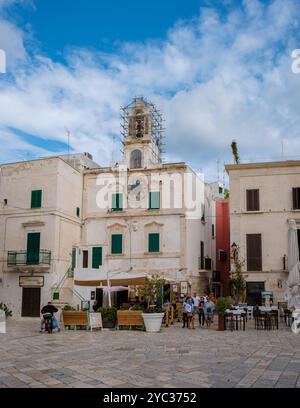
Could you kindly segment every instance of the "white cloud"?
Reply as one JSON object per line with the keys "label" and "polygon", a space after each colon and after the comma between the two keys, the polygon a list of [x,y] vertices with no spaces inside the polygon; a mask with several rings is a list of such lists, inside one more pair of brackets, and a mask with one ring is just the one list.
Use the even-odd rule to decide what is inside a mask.
{"label": "white cloud", "polygon": [[[220,163],[230,160],[230,141],[234,138],[238,141],[241,159],[247,160],[279,158],[281,154],[281,140],[284,139],[285,154],[291,156],[300,151],[299,128],[300,77],[291,73],[290,51],[297,46],[297,30],[299,22],[295,2],[286,0],[275,0],[269,5],[263,2],[249,0],[243,2],[244,6],[233,9],[225,16],[210,8],[204,8],[198,17],[190,21],[181,22],[171,28],[165,42],[147,42],[143,44],[125,44],[114,54],[103,54],[75,48],[66,55],[67,64],[56,63],[41,55],[30,58],[24,47],[24,33],[7,21],[2,21],[2,31],[6,27],[6,44],[14,42],[14,59],[19,64],[11,69],[15,80],[0,83],[0,126],[8,132],[7,128],[12,127],[49,139],[65,141],[64,126],[68,127],[72,133],[71,144],[78,151],[91,151],[100,164],[110,163],[113,150],[118,151],[112,140],[112,136],[119,136],[119,105],[128,103],[132,97],[142,94],[156,102],[165,114],[167,131],[167,158],[188,161],[197,169],[207,170],[213,179],[216,169],[216,160],[220,158]],[[1,24],[0,20],[0,49],[1,45]]]}

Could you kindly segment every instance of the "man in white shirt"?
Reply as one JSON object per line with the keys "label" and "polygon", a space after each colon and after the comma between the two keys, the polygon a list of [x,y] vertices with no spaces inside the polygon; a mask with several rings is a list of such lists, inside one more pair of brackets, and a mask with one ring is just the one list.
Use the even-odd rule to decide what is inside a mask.
{"label": "man in white shirt", "polygon": [[195,292],[193,297],[192,297],[194,305],[194,307],[197,311],[198,310],[199,302],[200,302],[200,298]]}

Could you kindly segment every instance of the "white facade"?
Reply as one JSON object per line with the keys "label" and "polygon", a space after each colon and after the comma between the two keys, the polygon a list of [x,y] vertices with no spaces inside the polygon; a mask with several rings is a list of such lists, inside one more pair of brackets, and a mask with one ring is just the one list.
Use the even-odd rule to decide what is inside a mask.
{"label": "white facade", "polygon": [[[245,260],[244,269],[244,275],[247,281],[248,291],[254,290],[257,282],[257,291],[260,285],[265,291],[273,291],[274,304],[284,300],[285,283],[288,275],[287,268],[288,240],[288,219],[295,219],[300,229],[300,208],[295,210],[293,200],[293,188],[300,188],[300,161],[278,162],[231,165],[226,166],[230,181],[230,228],[231,242],[237,244],[240,248],[240,257]],[[261,270],[249,270],[247,255],[247,238],[248,234],[261,234]],[[247,190],[259,190],[259,205],[257,209],[251,212],[247,206]]]}
{"label": "white facade", "polygon": [[[82,173],[58,156],[36,160],[9,164],[0,165],[0,299],[12,309],[14,316],[38,314],[38,302],[41,306],[51,300],[54,292],[64,286],[65,290],[64,296],[67,300],[72,301],[72,280],[68,279],[67,272],[71,264],[72,246],[78,246],[81,236],[82,186]],[[38,237],[37,258],[32,261],[28,257],[28,245],[29,235]],[[32,191],[41,191],[41,202],[36,208],[32,208]],[[35,302],[30,311],[28,303]],[[28,289],[33,289],[32,294],[28,293]]]}
{"label": "white facade", "polygon": [[[123,160],[114,167],[88,170],[84,174],[83,236],[78,266],[75,270],[75,281],[81,282],[95,280],[108,274],[111,278],[117,272],[129,272],[146,275],[157,274],[179,284],[181,280],[189,283],[190,290],[202,291],[206,288],[200,278],[199,263],[201,241],[206,243],[207,256],[211,256],[210,235],[206,232],[207,224],[201,221],[205,200],[204,195],[205,185],[203,180],[190,168],[184,163],[160,163],[157,150],[151,138],[152,118],[146,105],[142,100],[140,106],[131,110],[129,116],[129,129],[123,143],[124,149]],[[102,247],[102,257],[100,271],[92,266],[92,252],[95,247]],[[117,234],[122,236],[122,251],[118,254],[112,254],[112,236]],[[159,251],[149,251],[149,234],[159,234]],[[95,287],[76,286],[76,290],[87,300],[91,300],[91,292],[95,292]],[[122,194],[122,210],[113,211],[113,196],[117,193]],[[159,207],[150,209],[149,193],[158,193]],[[135,130],[136,122],[143,120],[144,131],[137,135]],[[84,250],[88,252],[88,264],[84,258]]]}
{"label": "white facade", "polygon": [[[82,300],[92,300],[91,293],[96,291],[95,285],[87,286],[89,281],[94,281],[103,275],[112,277],[116,272],[127,272],[145,275],[157,274],[177,284],[180,293],[183,286],[187,286],[189,291],[202,292],[206,290],[211,278],[210,270],[201,267],[200,259],[216,257],[211,242],[212,229],[210,213],[214,211],[211,193],[200,176],[184,163],[162,163],[160,159],[160,140],[154,137],[153,112],[142,98],[137,98],[135,106],[128,113],[128,131],[123,141],[124,147],[122,161],[111,167],[102,168],[94,163],[90,154],[75,154],[0,165],[0,300],[8,305],[16,316],[28,316],[39,315],[40,306],[52,300],[54,293],[59,293],[57,304],[72,303],[79,306]],[[69,273],[71,265],[74,270],[75,285]],[[77,284],[83,282],[86,286]]]}

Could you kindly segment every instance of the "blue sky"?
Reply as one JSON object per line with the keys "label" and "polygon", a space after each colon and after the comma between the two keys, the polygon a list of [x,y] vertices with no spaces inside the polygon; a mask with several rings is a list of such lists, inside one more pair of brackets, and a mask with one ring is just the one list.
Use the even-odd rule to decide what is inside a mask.
{"label": "blue sky", "polygon": [[217,179],[217,159],[222,164],[231,160],[229,144],[234,137],[238,141],[241,159],[247,161],[275,160],[282,158],[282,145],[285,158],[300,158],[300,76],[291,73],[292,49],[300,48],[299,28],[300,4],[298,0],[238,1],[171,0],[144,2],[133,0],[98,1],[94,0],[0,0],[0,48],[7,53],[7,74],[0,74],[0,144],[6,148],[0,150],[0,163],[66,152],[65,126],[71,131],[71,146],[74,151],[90,151],[99,164],[106,165],[120,158],[119,106],[130,102],[131,98],[141,94],[156,103],[166,119],[166,161],[188,161],[195,169],[205,171],[209,180]]}

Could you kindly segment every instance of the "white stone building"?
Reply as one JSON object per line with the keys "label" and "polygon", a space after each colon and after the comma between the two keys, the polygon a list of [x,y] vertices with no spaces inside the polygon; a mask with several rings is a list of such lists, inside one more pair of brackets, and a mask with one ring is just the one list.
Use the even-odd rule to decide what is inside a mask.
{"label": "white stone building", "polygon": [[[207,229],[208,223],[203,222],[204,197],[205,183],[186,163],[161,163],[159,140],[155,139],[153,130],[155,118],[149,104],[143,98],[136,98],[128,109],[127,126],[123,141],[124,149],[122,161],[113,167],[101,168],[84,171],[83,232],[81,244],[78,249],[77,268],[75,268],[75,283],[82,285],[109,275],[110,279],[118,272],[127,272],[145,275],[158,274],[179,285],[177,290],[181,293],[180,281],[189,291],[206,289],[208,281],[200,279],[201,275],[199,259],[201,255],[201,242],[205,243],[205,253],[201,256],[211,257],[210,233]],[[92,286],[76,286],[76,290],[87,300],[95,296],[96,288]],[[206,275],[203,269],[202,274]]]}
{"label": "white stone building", "polygon": [[73,302],[73,279],[67,272],[71,264],[72,247],[78,247],[81,237],[82,193],[83,168],[95,166],[90,156],[78,154],[68,156],[69,162],[66,157],[52,157],[29,161],[0,165],[0,300],[8,305],[13,311],[14,316],[39,316],[40,306],[52,299],[54,291],[61,294],[65,301]]}
{"label": "white stone building", "polygon": [[82,300],[90,301],[102,291],[92,282],[104,276],[112,277],[117,272],[147,275],[158,274],[177,285],[178,293],[197,291],[202,292],[210,285],[213,265],[210,261],[214,255],[214,247],[211,243],[214,205],[211,201],[212,196],[211,189],[205,185],[203,178],[184,163],[162,163],[161,157],[160,118],[153,105],[137,97],[126,109],[123,159],[112,167],[101,167],[94,163],[90,154],[74,154],[0,165],[0,301],[7,303],[16,316],[39,316],[40,306],[52,299],[59,304],[72,303],[80,306]]}
{"label": "white stone building", "polygon": [[295,219],[298,226],[298,235],[300,243],[300,161],[283,161],[276,162],[230,165],[226,165],[226,169],[229,175],[230,187],[230,228],[231,244],[235,243],[240,247],[239,251],[241,258],[245,260],[243,272],[247,282],[247,292],[248,302],[254,304],[259,303],[261,291],[272,291],[274,304],[284,300],[285,283],[288,275],[287,266],[288,242],[288,219]]}

